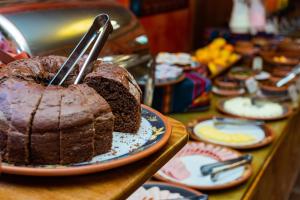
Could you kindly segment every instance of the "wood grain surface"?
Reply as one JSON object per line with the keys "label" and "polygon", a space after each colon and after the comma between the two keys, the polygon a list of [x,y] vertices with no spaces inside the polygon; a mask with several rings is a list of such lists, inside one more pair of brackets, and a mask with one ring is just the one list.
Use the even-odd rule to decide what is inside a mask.
{"label": "wood grain surface", "polygon": [[179,122],[170,118],[168,119],[172,126],[172,134],[168,144],[156,153],[144,159],[129,165],[115,169],[99,173],[89,175],[69,177],[32,177],[8,175],[2,174],[0,177],[0,200],[52,200],[58,199],[61,200],[83,200],[81,199],[90,200],[121,200],[125,199],[142,184],[148,179],[169,160],[185,145],[188,139],[188,135],[184,126]]}

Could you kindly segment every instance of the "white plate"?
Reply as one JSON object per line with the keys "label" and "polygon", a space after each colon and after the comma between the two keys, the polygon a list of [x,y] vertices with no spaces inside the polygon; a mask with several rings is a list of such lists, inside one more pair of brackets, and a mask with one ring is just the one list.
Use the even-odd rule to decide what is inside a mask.
{"label": "white plate", "polygon": [[[201,139],[210,142],[217,144],[228,146],[235,146],[237,145],[242,146],[256,144],[264,140],[265,138],[265,130],[261,127],[253,125],[242,125],[242,126],[226,124],[215,127],[214,124],[213,120],[208,120],[198,123],[194,128],[194,134]],[[203,127],[204,126],[210,126],[215,128],[223,132],[223,133],[233,135],[242,133],[246,135],[251,136],[256,139],[248,142],[240,142],[238,143],[234,142],[230,143],[228,142],[224,142],[205,137],[205,136],[200,133],[199,132],[199,128]]]}

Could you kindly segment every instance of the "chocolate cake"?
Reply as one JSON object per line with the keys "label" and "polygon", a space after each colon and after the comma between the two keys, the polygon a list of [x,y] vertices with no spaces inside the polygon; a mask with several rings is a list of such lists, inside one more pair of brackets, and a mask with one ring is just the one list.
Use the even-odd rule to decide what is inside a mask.
{"label": "chocolate cake", "polygon": [[110,150],[112,145],[112,135],[114,124],[114,117],[112,113],[111,114],[111,109],[109,105],[107,103],[101,96],[97,95],[96,91],[85,84],[84,84],[77,86],[77,87],[85,97],[88,101],[88,109],[93,113],[94,117],[94,125],[95,131],[94,140],[94,149],[96,153],[97,154],[101,154],[106,152]]}
{"label": "chocolate cake", "polygon": [[61,65],[65,62],[66,58],[59,56],[45,56],[15,61],[5,66],[0,68],[0,146],[1,156],[4,162],[16,164],[67,164],[87,161],[96,156],[110,151],[112,144],[113,130],[131,133],[136,132],[139,128],[141,117],[140,97],[141,91],[132,76],[124,69],[115,65],[98,62],[93,63],[93,72],[88,74],[83,84],[73,85],[74,78],[78,72],[79,66],[68,79],[64,86],[47,86],[49,81],[55,74]]}
{"label": "chocolate cake", "polygon": [[37,110],[32,124],[31,141],[30,151],[31,151],[31,163],[48,164],[53,164],[60,163],[60,130],[59,126],[61,101],[62,97],[62,92],[63,88],[58,86],[50,86],[45,89],[43,96]]}
{"label": "chocolate cake", "polygon": [[29,157],[30,135],[32,120],[36,110],[41,98],[43,92],[43,88],[41,85],[26,81],[14,78],[9,78],[0,85],[7,85],[8,90],[6,94],[7,94],[7,101],[9,105],[9,111],[10,115],[8,123],[9,128],[7,134],[6,150],[5,151],[4,160],[10,163],[16,163],[18,164],[29,163]]}
{"label": "chocolate cake", "polygon": [[93,72],[89,73],[85,78],[84,82],[94,89],[108,102],[112,109],[115,119],[114,130],[121,132],[136,133],[139,128],[141,120],[141,91],[138,85],[134,79],[131,75],[126,69],[114,64],[104,63],[99,61],[95,61],[92,65]]}

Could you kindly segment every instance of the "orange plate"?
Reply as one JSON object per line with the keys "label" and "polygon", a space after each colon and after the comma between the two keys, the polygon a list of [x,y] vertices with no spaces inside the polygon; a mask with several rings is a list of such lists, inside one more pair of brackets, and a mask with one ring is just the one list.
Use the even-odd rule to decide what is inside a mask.
{"label": "orange plate", "polygon": [[275,136],[272,130],[269,126],[265,125],[262,126],[262,130],[263,129],[265,134],[265,138],[257,143],[248,145],[227,145],[223,144],[215,143],[211,141],[208,141],[199,137],[195,134],[193,130],[196,125],[201,122],[204,121],[212,119],[213,116],[208,116],[210,117],[204,117],[196,119],[189,123],[188,122],[187,128],[191,138],[197,141],[203,141],[205,142],[214,144],[228,147],[236,149],[252,149],[259,148],[265,146],[269,144],[274,140]]}
{"label": "orange plate", "polygon": [[271,121],[280,120],[290,116],[293,112],[292,107],[287,104],[281,104],[281,106],[283,106],[284,113],[280,116],[276,117],[265,117],[267,118],[259,117],[249,117],[236,115],[228,112],[224,109],[224,102],[229,99],[225,99],[217,102],[217,109],[221,112],[230,116],[231,116],[244,119],[257,120]]}
{"label": "orange plate", "polygon": [[122,156],[119,158],[107,161],[107,162],[93,164],[81,166],[57,166],[57,168],[51,168],[35,166],[21,166],[3,165],[1,166],[2,170],[0,170],[3,173],[19,175],[38,176],[63,176],[80,175],[93,173],[107,170],[126,165],[146,157],[152,154],[157,151],[164,146],[167,142],[171,134],[171,127],[167,120],[167,118],[157,111],[147,106],[143,105],[142,104],[142,108],[152,113],[161,120],[164,125],[166,129],[159,141],[151,146],[146,148],[141,151],[137,151],[136,153],[131,152],[129,156],[124,157]]}
{"label": "orange plate", "polygon": [[[246,167],[242,176],[230,182],[224,184],[213,186],[206,186],[192,185],[186,184],[179,182],[171,180],[162,176],[157,173],[154,176],[156,179],[167,182],[171,182],[172,183],[180,186],[184,186],[193,188],[201,190],[221,190],[230,188],[241,184],[248,180],[251,177],[252,173],[252,166],[249,164],[248,164],[244,166]],[[228,151],[230,151],[238,156],[241,156],[242,154],[235,150],[233,150],[229,148],[223,147],[221,147],[218,145],[209,144],[215,147],[226,149]],[[188,142],[191,143],[204,143],[202,142]]]}

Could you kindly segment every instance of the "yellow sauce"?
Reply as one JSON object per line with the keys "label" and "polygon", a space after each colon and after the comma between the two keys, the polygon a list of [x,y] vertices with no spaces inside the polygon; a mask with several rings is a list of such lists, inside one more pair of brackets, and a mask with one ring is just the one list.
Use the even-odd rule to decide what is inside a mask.
{"label": "yellow sauce", "polygon": [[253,136],[243,133],[233,133],[229,134],[222,131],[214,127],[210,126],[202,126],[198,128],[196,128],[196,135],[198,135],[198,136],[206,139],[224,143],[238,144],[243,143],[249,143],[253,141],[255,141],[256,138]]}

